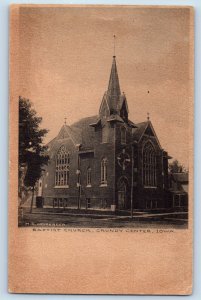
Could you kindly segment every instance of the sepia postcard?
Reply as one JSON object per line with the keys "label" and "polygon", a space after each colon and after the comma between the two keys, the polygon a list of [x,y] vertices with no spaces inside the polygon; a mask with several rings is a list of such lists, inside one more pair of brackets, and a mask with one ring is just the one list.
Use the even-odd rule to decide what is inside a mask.
{"label": "sepia postcard", "polygon": [[9,270],[8,287],[10,293],[87,294],[101,294],[188,295],[192,293],[193,213],[193,97],[194,75],[194,12],[191,6],[61,5],[10,5],[10,135],[9,250]]}

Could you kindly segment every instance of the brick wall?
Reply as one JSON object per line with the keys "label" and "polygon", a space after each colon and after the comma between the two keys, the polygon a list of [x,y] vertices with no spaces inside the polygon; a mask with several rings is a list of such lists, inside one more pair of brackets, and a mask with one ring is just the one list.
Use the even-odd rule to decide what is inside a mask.
{"label": "brick wall", "polygon": [[[93,140],[94,152],[83,151],[79,154],[79,149],[70,138],[59,139],[53,148],[50,152],[50,161],[43,175],[43,190],[42,194],[45,199],[45,205],[52,205],[54,198],[63,198],[68,199],[68,206],[77,207],[79,198],[79,189],[77,185],[78,177],[76,173],[78,169],[78,155],[80,155],[80,162],[81,198],[80,200],[82,208],[90,207],[91,208],[105,208],[110,209],[112,204],[118,208],[118,195],[119,185],[122,179],[126,182],[126,204],[125,208],[129,209],[131,204],[132,161],[132,128],[124,124],[118,122],[114,124],[106,123],[108,140],[106,144],[102,142],[102,126],[94,128]],[[153,136],[144,135],[139,143],[133,145],[133,152],[134,156],[133,165],[133,207],[143,209],[155,206],[155,201],[157,201],[157,208],[165,208],[164,188],[167,188],[167,181],[168,167],[167,160],[164,156],[163,150],[161,150],[155,137]],[[142,151],[144,144],[149,140],[151,140],[157,152],[157,188],[144,188],[143,181],[143,156]],[[62,145],[67,145],[70,157],[69,188],[55,188],[55,179],[56,153]],[[107,157],[107,185],[101,185],[101,160]],[[131,159],[124,169],[118,162],[118,157],[123,151]],[[121,126],[126,126],[126,144],[121,143]],[[91,186],[87,187],[87,169],[91,167]]]}
{"label": "brick wall", "polygon": [[[87,207],[86,198],[89,198],[91,203],[91,207],[104,208],[110,208],[114,201],[115,176],[114,169],[114,128],[109,127],[108,143],[102,143],[101,141],[102,137],[101,130],[96,130],[94,137],[94,153],[82,153],[80,156],[80,161],[81,195],[81,203],[82,207]],[[53,198],[68,198],[69,205],[76,206],[78,202],[79,192],[77,185],[78,178],[76,172],[78,168],[78,148],[73,143],[71,139],[65,139],[58,143],[57,147],[54,147],[50,154],[50,161],[43,175],[43,196],[45,199],[45,205],[52,205],[53,201]],[[56,161],[55,156],[61,145],[67,145],[70,155],[69,188],[55,188],[55,173]],[[108,177],[107,186],[101,186],[101,161],[104,156],[108,160],[107,169]],[[87,170],[89,166],[91,169],[91,187],[87,187]]]}

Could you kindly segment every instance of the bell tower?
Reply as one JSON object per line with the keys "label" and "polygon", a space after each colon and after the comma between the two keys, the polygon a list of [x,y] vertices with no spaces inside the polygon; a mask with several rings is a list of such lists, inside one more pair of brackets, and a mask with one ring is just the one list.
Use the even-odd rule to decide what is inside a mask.
{"label": "bell tower", "polygon": [[123,122],[127,122],[128,118],[128,107],[126,97],[124,93],[121,93],[117,68],[116,58],[115,54],[113,57],[111,70],[109,79],[108,88],[106,92],[104,93],[99,112],[100,119],[105,118],[112,118]]}

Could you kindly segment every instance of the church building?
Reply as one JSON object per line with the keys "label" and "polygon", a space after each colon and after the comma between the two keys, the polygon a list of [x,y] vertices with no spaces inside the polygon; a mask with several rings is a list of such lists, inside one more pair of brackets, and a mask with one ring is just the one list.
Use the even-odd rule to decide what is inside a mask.
{"label": "church building", "polygon": [[48,143],[48,154],[50,158],[49,162],[45,169],[43,176],[39,182],[39,188],[38,195],[44,198],[44,206],[86,209],[102,209],[114,211],[137,209],[149,210],[158,209],[162,209],[167,207],[166,194],[168,187],[168,154],[161,146],[149,117],[143,122],[135,124],[129,118],[129,114],[128,103],[125,94],[121,92],[119,81],[115,56],[113,56],[112,67],[107,90],[103,96],[98,115],[84,118],[70,126],[64,124],[55,138]]}

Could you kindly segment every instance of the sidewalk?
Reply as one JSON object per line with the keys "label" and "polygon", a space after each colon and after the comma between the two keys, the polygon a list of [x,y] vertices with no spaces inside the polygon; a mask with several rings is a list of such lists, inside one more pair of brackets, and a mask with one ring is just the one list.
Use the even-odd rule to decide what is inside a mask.
{"label": "sidewalk", "polygon": [[187,228],[188,224],[188,214],[183,212],[164,212],[158,213],[154,212],[134,211],[132,219],[129,212],[127,210],[125,215],[123,211],[120,215],[110,211],[103,211],[70,210],[63,211],[61,210],[53,211],[53,209],[43,209],[33,208],[32,213],[30,213],[30,209],[26,208],[23,213],[23,214],[19,216],[18,222],[19,226],[49,226],[47,227],[56,226],[60,226],[80,228],[138,228],[142,227],[147,228],[178,228],[180,229]]}
{"label": "sidewalk", "polygon": [[[130,211],[121,211],[113,212],[104,210],[100,210],[72,209],[62,209],[54,208],[56,209],[50,208],[33,208],[32,214],[39,215],[66,216],[92,218],[96,218],[100,219],[104,218],[111,219],[116,219],[127,220],[131,218],[130,213],[131,215]],[[148,211],[150,212],[140,211],[135,211],[134,209],[133,214],[133,219],[140,220],[144,220],[142,219],[148,220],[167,219],[171,220],[170,219],[174,220],[174,219],[186,221],[188,220],[188,213],[186,212],[157,212],[159,213]],[[29,215],[29,211],[24,211],[25,215],[28,213]]]}

